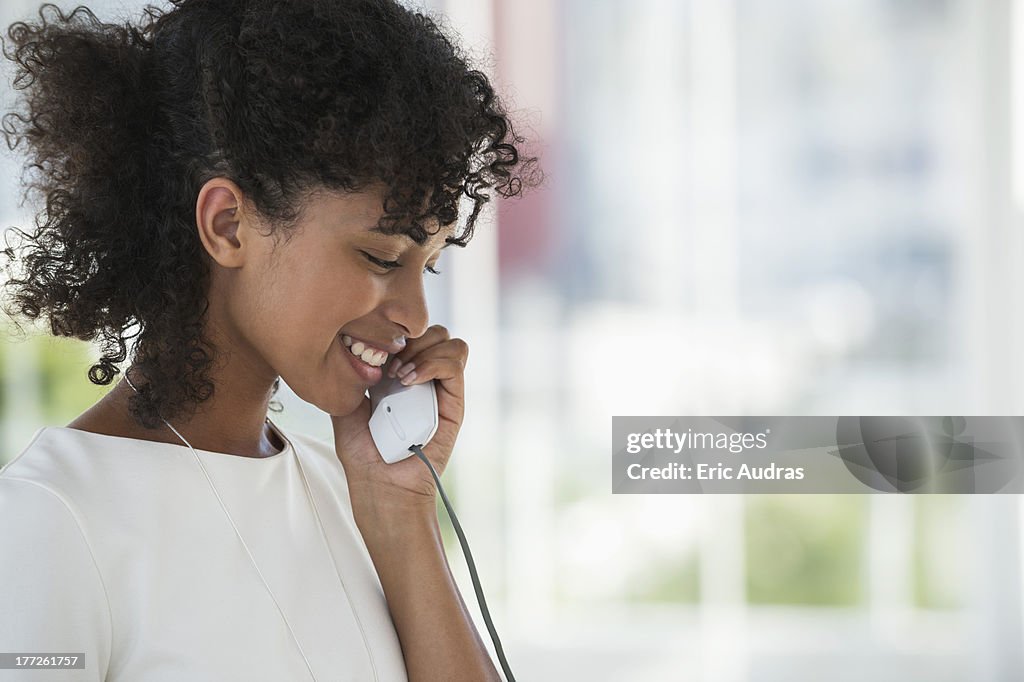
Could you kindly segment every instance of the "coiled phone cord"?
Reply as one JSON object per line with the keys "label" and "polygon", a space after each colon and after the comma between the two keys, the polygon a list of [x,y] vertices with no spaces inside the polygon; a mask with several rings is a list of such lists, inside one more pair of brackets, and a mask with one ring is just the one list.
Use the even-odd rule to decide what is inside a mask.
{"label": "coiled phone cord", "polygon": [[469,570],[475,593],[487,628],[503,671],[508,682],[516,682],[504,654],[498,635],[491,619],[473,559],[466,538],[456,515],[434,468],[425,455],[419,445],[412,445],[409,449],[427,465],[437,486],[440,495],[461,545]]}

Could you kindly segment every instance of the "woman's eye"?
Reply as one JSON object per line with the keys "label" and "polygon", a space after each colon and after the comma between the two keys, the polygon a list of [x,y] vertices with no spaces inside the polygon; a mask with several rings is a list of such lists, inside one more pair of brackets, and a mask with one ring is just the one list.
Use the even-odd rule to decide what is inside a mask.
{"label": "woman's eye", "polygon": [[[400,262],[396,260],[389,261],[378,258],[367,252],[359,250],[366,259],[375,265],[389,270],[392,269],[402,267]],[[441,271],[434,268],[428,265],[424,267],[424,271],[436,275],[441,274]]]}
{"label": "woman's eye", "polygon": [[397,261],[388,261],[380,259],[364,251],[360,251],[370,262],[378,266],[390,269],[401,267],[401,264]]}

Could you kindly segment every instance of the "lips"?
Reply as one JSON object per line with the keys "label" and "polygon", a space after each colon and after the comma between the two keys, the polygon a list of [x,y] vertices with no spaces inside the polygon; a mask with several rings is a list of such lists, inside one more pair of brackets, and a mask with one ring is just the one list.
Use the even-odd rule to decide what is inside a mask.
{"label": "lips", "polygon": [[375,366],[367,363],[352,353],[349,348],[345,346],[342,336],[338,334],[337,342],[340,349],[347,359],[347,361],[362,381],[368,385],[373,385],[379,382],[383,376],[383,372],[380,366]]}

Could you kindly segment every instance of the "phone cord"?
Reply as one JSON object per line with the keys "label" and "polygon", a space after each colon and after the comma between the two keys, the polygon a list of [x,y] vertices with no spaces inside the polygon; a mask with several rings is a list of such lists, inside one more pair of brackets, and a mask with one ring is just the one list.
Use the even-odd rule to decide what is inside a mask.
{"label": "phone cord", "polygon": [[461,545],[469,570],[476,597],[488,631],[495,648],[500,664],[508,682],[516,682],[506,659],[498,635],[491,619],[483,592],[469,546],[461,526],[434,468],[423,452],[419,445],[412,445],[409,449],[421,460],[427,465],[437,486],[440,495]]}

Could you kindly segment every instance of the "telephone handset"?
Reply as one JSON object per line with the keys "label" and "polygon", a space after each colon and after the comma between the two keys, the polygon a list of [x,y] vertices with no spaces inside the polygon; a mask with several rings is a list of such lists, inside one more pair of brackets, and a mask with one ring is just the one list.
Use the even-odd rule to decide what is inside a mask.
{"label": "telephone handset", "polygon": [[369,427],[372,438],[384,461],[390,464],[404,459],[415,453],[410,448],[414,445],[423,446],[434,436],[439,424],[438,409],[435,383],[433,379],[427,382],[406,386],[401,383],[401,377],[390,378],[385,375],[380,381],[369,389],[372,415],[369,421]]}
{"label": "telephone handset", "polygon": [[434,380],[408,386],[402,385],[400,377],[390,378],[386,376],[368,390],[372,413],[369,423],[369,429],[373,440],[384,461],[391,464],[416,454],[429,469],[463,550],[481,611],[507,682],[515,681],[490,615],[469,546],[458,519],[433,466],[422,451],[422,447],[433,437],[439,425],[438,404]]}

